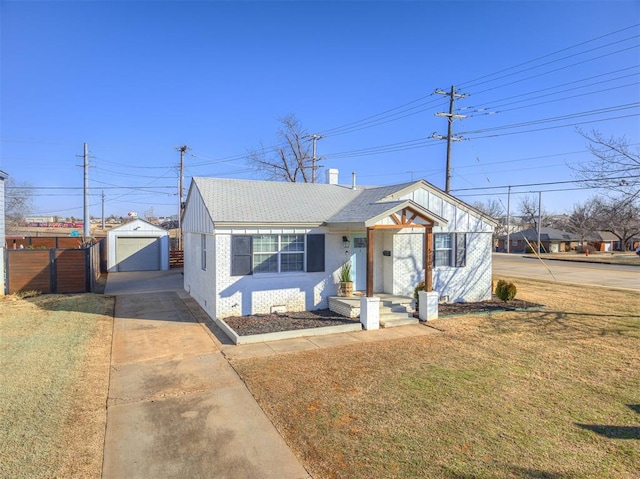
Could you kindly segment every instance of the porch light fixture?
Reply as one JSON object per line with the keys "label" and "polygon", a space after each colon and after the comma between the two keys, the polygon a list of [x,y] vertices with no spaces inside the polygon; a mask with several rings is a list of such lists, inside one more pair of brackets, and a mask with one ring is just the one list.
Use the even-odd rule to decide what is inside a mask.
{"label": "porch light fixture", "polygon": [[342,238],[343,242],[343,246],[344,248],[348,248],[349,246],[349,240],[347,236],[343,236]]}

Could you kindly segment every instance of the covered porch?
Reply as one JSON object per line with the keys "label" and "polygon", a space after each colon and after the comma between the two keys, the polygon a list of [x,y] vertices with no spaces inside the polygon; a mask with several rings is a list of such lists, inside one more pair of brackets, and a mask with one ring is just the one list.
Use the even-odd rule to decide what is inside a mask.
{"label": "covered porch", "polygon": [[378,316],[383,327],[397,320],[417,322],[413,315],[415,311],[414,289],[421,281],[425,281],[425,291],[433,292],[433,225],[447,224],[447,221],[416,204],[408,201],[377,204],[378,210],[376,214],[362,220],[360,224],[331,224],[349,234],[342,236],[348,260],[352,267],[354,288],[357,292],[353,297],[329,297],[330,310],[349,317],[363,316],[363,298],[372,298],[370,312]]}

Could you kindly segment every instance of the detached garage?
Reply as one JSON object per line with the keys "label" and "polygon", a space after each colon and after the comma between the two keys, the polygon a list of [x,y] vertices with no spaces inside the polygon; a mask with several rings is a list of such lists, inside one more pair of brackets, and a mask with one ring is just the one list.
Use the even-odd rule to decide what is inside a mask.
{"label": "detached garage", "polygon": [[108,272],[169,270],[169,236],[167,231],[143,220],[138,219],[111,230],[108,234]]}

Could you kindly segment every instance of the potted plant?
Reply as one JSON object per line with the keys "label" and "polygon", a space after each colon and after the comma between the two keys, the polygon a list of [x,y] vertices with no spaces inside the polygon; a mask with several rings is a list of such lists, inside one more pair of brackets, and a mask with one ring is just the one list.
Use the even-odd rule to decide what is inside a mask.
{"label": "potted plant", "polygon": [[353,284],[351,274],[351,262],[345,262],[340,269],[339,280],[339,284],[338,295],[342,297],[347,297],[353,295]]}

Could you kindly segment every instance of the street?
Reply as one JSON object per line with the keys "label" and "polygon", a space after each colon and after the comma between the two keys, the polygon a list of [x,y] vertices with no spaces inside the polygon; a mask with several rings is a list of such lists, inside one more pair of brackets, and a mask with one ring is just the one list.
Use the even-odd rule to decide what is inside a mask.
{"label": "street", "polygon": [[538,259],[524,258],[520,255],[515,254],[509,255],[502,253],[493,253],[493,279],[498,279],[502,276],[510,276],[553,281],[562,282],[630,289],[640,291],[640,268],[636,266],[586,263],[563,261],[546,261],[542,262]]}

